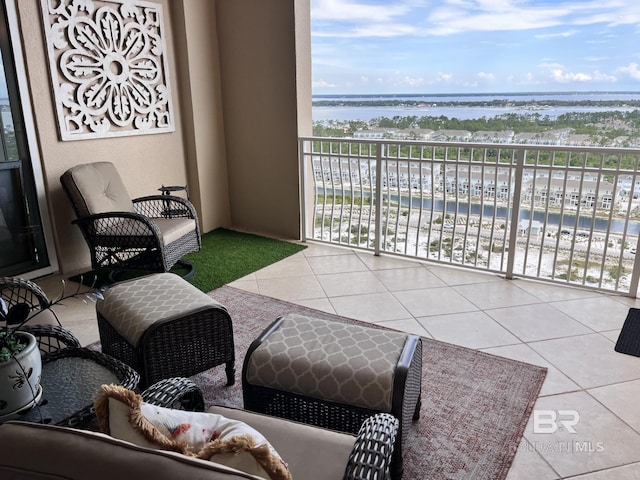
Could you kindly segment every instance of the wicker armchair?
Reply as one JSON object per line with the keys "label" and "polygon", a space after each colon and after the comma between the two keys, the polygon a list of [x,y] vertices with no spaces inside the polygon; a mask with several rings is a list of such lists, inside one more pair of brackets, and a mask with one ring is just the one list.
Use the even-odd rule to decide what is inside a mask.
{"label": "wicker armchair", "polygon": [[[400,422],[392,415],[385,413],[378,413],[367,418],[359,430],[345,468],[343,479],[348,480],[364,479],[381,480],[387,480],[391,478],[390,467]],[[142,393],[142,397],[145,402],[168,408],[179,408],[198,411],[204,411],[204,403],[202,394],[198,386],[188,379],[176,377],[162,380],[148,388]],[[252,416],[264,417],[265,416],[245,411],[222,407],[222,411],[215,412],[231,417],[236,414],[241,416],[236,419],[252,424]],[[300,423],[281,419],[277,419],[282,425],[282,429],[289,430],[293,442],[302,442],[291,428]],[[261,432],[268,437],[268,432]],[[281,449],[275,448],[281,453]]]}
{"label": "wicker armchair", "polygon": [[49,309],[52,303],[42,289],[35,282],[17,277],[1,277],[0,282],[0,296],[9,308],[19,303],[27,304],[31,312],[29,316],[36,317],[30,322],[20,327],[21,331],[29,332],[36,337],[41,354],[45,354],[69,347],[80,347],[79,341],[67,330],[62,327],[55,313]]}
{"label": "wicker armchair", "polygon": [[77,218],[72,222],[80,228],[89,247],[93,269],[113,272],[125,270],[167,272],[177,263],[189,270],[184,278],[193,276],[193,265],[180,259],[186,254],[200,250],[201,242],[197,214],[192,204],[187,200],[176,196],[156,195],[131,199],[114,165],[108,161],[73,166],[61,176],[60,181],[71,201]]}

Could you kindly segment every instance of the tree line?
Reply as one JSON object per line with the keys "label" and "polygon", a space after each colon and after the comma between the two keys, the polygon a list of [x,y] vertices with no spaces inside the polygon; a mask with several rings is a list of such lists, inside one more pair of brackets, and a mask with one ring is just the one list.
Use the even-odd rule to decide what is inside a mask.
{"label": "tree line", "polygon": [[564,129],[571,129],[572,133],[599,136],[605,139],[612,139],[622,136],[640,136],[640,109],[631,111],[571,112],[552,117],[536,112],[522,114],[508,113],[496,117],[473,119],[460,119],[443,116],[408,116],[380,117],[367,121],[317,121],[313,123],[313,136],[352,137],[355,132],[372,128],[444,130],[464,130],[473,133],[480,131],[512,131],[516,133],[542,133],[553,130]]}

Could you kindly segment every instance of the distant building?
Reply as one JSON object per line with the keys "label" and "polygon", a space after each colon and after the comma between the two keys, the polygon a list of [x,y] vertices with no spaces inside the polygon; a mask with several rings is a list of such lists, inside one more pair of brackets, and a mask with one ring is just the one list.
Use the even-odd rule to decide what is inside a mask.
{"label": "distant building", "polygon": [[439,130],[432,133],[431,139],[435,141],[468,141],[472,139],[472,135],[471,132],[464,130]]}
{"label": "distant building", "polygon": [[514,136],[514,132],[510,130],[505,131],[481,131],[475,132],[472,136],[473,141],[481,142],[500,143],[511,143]]}
{"label": "distant building", "polygon": [[357,139],[387,139],[394,138],[394,136],[398,130],[393,128],[374,128],[369,129],[356,131],[353,136]]}

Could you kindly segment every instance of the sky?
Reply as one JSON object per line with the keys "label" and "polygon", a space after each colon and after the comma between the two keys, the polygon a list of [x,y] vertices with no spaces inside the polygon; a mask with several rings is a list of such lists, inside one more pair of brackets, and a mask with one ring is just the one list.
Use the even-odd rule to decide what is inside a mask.
{"label": "sky", "polygon": [[640,0],[311,0],[312,74],[314,95],[330,94],[457,93],[602,91],[640,91]]}

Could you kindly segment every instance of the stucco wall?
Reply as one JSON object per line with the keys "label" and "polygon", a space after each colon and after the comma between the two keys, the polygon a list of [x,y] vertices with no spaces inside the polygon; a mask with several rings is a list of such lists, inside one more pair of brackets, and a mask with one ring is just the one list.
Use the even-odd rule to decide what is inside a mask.
{"label": "stucco wall", "polygon": [[216,1],[222,85],[222,91],[232,224],[240,228],[286,238],[299,238],[300,229],[297,142],[298,129],[296,89],[295,0],[262,1],[248,0]]}
{"label": "stucco wall", "polygon": [[176,51],[181,52],[177,57],[178,74],[180,89],[180,107],[183,120],[183,135],[185,147],[189,186],[191,197],[199,213],[203,233],[221,226],[230,226],[230,221],[228,179],[220,82],[220,68],[214,3],[209,0],[173,0],[171,4],[171,18],[174,29]]}

